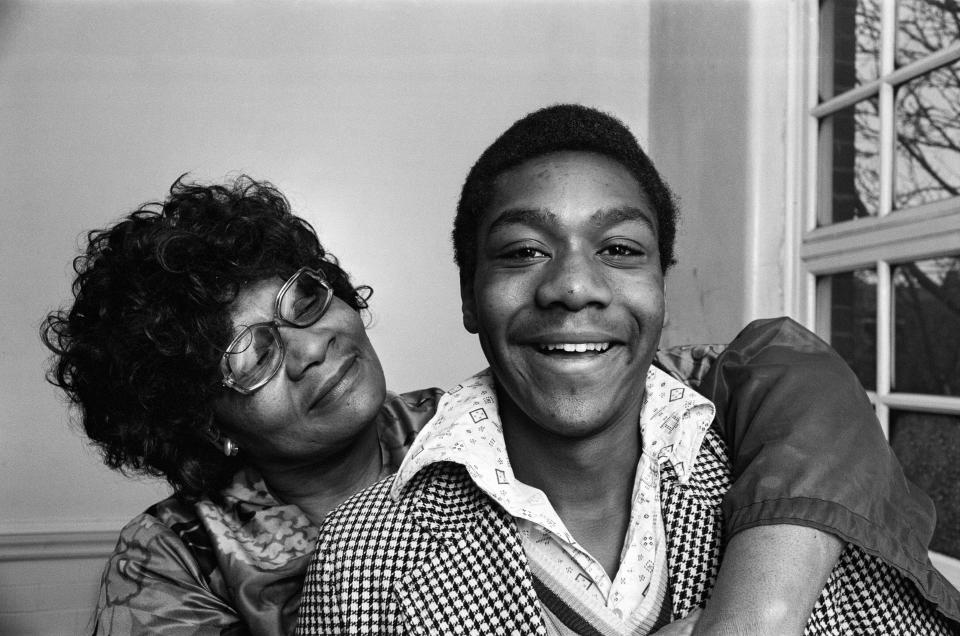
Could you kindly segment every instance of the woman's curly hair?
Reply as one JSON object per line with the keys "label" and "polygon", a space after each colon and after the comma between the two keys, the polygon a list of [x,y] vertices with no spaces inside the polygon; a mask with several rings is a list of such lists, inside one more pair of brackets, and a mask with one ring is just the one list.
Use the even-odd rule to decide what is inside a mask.
{"label": "woman's curly hair", "polygon": [[354,287],[335,259],[323,249],[311,225],[291,212],[287,200],[273,185],[243,175],[224,185],[187,184],[182,175],[171,187],[166,201],[145,204],[109,228],[89,232],[86,252],[74,259],[73,306],[47,315],[41,327],[41,338],[55,354],[47,379],[64,390],[79,408],[85,433],[101,451],[105,464],[122,472],[162,476],[182,495],[193,497],[220,490],[243,464],[242,457],[225,457],[209,440],[214,398],[222,389],[219,362],[232,334],[228,308],[240,289],[254,282],[275,277],[285,279],[304,265],[323,271],[338,297],[357,311],[364,310],[371,291],[367,286]]}

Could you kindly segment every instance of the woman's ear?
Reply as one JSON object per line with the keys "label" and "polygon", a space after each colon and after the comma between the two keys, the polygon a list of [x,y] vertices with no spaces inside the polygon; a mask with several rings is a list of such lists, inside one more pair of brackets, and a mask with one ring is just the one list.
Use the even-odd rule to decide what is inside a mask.
{"label": "woman's ear", "polygon": [[211,415],[208,422],[202,429],[202,436],[210,443],[218,449],[222,449],[223,442],[226,437],[216,423],[216,419],[215,415]]}
{"label": "woman's ear", "polygon": [[212,415],[206,425],[202,427],[202,436],[215,445],[219,446],[219,440],[221,436],[219,429],[216,425]]}
{"label": "woman's ear", "polygon": [[213,416],[210,421],[203,429],[203,435],[210,443],[227,457],[236,456],[239,450],[239,446],[229,437],[223,434],[221,430],[216,426]]}

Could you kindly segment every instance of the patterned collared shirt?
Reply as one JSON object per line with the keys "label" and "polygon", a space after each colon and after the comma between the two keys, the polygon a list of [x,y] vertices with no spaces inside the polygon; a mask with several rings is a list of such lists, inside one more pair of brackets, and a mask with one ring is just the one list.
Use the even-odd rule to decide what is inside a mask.
{"label": "patterned collared shirt", "polygon": [[578,544],[541,490],[516,480],[505,447],[493,378],[487,369],[449,391],[441,400],[436,414],[420,433],[399,470],[391,494],[397,499],[405,484],[423,468],[435,462],[452,461],[465,467],[476,485],[514,517],[529,558],[560,576],[559,583],[591,603],[605,608],[623,623],[634,624],[641,618],[636,613],[656,612],[658,608],[641,607],[648,589],[657,589],[655,576],[665,576],[665,568],[655,566],[666,561],[659,497],[660,465],[671,463],[681,484],[687,482],[704,435],[714,417],[712,402],[653,366],[646,375],[644,401],[639,422],[643,448],[634,483],[631,515],[617,575],[611,580],[600,563]]}

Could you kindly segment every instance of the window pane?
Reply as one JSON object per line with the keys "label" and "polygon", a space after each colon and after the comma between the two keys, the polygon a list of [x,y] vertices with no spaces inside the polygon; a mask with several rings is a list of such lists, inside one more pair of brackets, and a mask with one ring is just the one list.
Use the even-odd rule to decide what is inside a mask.
{"label": "window pane", "polygon": [[880,0],[859,0],[855,3],[848,0],[826,0],[821,4],[820,19],[820,51],[821,67],[819,75],[821,101],[827,99],[878,77],[880,37]]}
{"label": "window pane", "polygon": [[897,50],[898,65],[902,66],[950,46],[960,40],[960,3],[948,0],[900,0],[898,9]]}
{"label": "window pane", "polygon": [[825,225],[865,216],[876,216],[878,208],[879,169],[878,142],[879,121],[876,99],[871,99],[856,104],[824,118],[821,122],[820,137],[819,185],[821,194],[818,215],[819,225]]}
{"label": "window pane", "polygon": [[960,255],[902,264],[893,270],[894,308],[894,352],[893,391],[960,396]]}
{"label": "window pane", "polygon": [[875,270],[862,269],[818,278],[818,305],[827,310],[829,319],[829,342],[854,370],[864,388],[868,390],[876,390],[876,294],[877,278]]}
{"label": "window pane", "polygon": [[909,479],[918,485],[933,499],[937,514],[937,524],[931,544],[931,549],[960,559],[960,418],[948,415],[892,411],[890,417],[889,436],[891,445]]}
{"label": "window pane", "polygon": [[942,67],[899,87],[897,91],[896,110],[896,142],[894,208],[903,208],[957,196],[960,192],[960,61],[952,65]]}

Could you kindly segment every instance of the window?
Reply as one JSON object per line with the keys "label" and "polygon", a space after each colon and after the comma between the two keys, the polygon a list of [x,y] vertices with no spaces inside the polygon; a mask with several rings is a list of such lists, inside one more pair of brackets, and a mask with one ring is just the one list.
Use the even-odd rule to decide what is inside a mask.
{"label": "window", "polygon": [[802,306],[810,324],[846,358],[872,397],[880,422],[909,477],[927,491],[937,507],[938,523],[932,546],[939,566],[960,573],[960,0],[822,0],[819,4],[819,40],[816,46],[816,103],[811,107],[809,215],[800,242]]}

